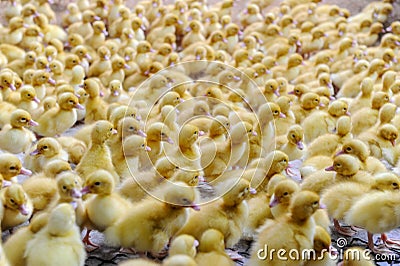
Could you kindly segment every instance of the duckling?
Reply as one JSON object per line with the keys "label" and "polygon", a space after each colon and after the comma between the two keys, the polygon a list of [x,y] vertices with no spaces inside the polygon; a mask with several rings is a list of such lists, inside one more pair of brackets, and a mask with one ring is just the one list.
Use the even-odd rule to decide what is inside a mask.
{"label": "duckling", "polygon": [[110,69],[111,69],[111,64],[110,57],[111,59],[111,54],[108,48],[104,45],[102,45],[97,49],[98,59],[94,61],[91,65],[89,69],[88,76],[91,77],[97,77],[99,76],[106,71]]}
{"label": "duckling", "polygon": [[322,227],[318,225],[317,225],[315,229],[315,234],[313,240],[313,249],[316,253],[316,256],[312,256],[309,261],[307,261],[305,265],[310,266],[324,264],[322,265],[331,266],[336,265],[336,259],[330,255],[333,253],[330,253],[332,249],[331,242],[331,238],[328,232]]}
{"label": "duckling", "polygon": [[329,133],[334,131],[336,124],[337,119],[344,115],[351,115],[348,111],[348,106],[346,102],[340,100],[336,100],[329,105],[327,113],[323,111],[314,112],[304,119],[301,124],[304,130],[304,138],[306,143],[309,143],[321,135]]}
{"label": "duckling", "polygon": [[29,49],[31,48],[31,44],[35,42],[42,43],[43,40],[42,39],[44,36],[39,27],[35,25],[31,25],[26,28],[24,35],[19,45],[21,47],[24,49]]}
{"label": "duckling", "polygon": [[177,27],[179,23],[183,23],[184,22],[180,21],[177,15],[171,13],[166,15],[163,21],[163,25],[161,27],[153,28],[149,33],[147,36],[147,40],[151,43],[153,43],[155,39],[159,38],[163,38],[166,34],[171,33],[175,34],[176,30]]}
{"label": "duckling", "polygon": [[292,110],[291,111],[292,101],[289,97],[285,96],[279,96],[281,97],[277,98],[276,102],[279,106],[281,111],[281,113],[285,115],[285,117],[283,117],[279,116],[278,118],[274,120],[275,124],[275,132],[276,136],[280,136],[286,134],[289,128],[290,127],[295,124],[295,116]]}
{"label": "duckling", "polygon": [[396,127],[390,124],[384,124],[375,132],[365,132],[359,135],[358,138],[363,141],[369,146],[371,151],[371,155],[379,159],[386,155],[384,153],[392,153],[395,146],[396,140],[398,137],[398,131]]}
{"label": "duckling", "polygon": [[187,235],[182,235],[175,237],[171,242],[171,244],[169,250],[169,255],[170,257],[176,255],[182,254],[187,255],[193,258],[196,256],[197,251],[196,249],[199,245],[199,241],[194,238],[193,236]]}
{"label": "duckling", "polygon": [[69,162],[76,165],[79,163],[87,149],[87,145],[84,142],[77,139],[73,137],[69,137],[65,136],[66,137],[58,137],[57,140],[61,145],[64,150],[68,153],[68,162]]}
{"label": "duckling", "polygon": [[104,100],[100,98],[100,85],[95,79],[91,78],[90,79],[86,79],[83,84],[84,89],[88,95],[88,97],[85,104],[86,113],[85,118],[85,123],[93,123],[93,122],[106,119],[106,113],[107,105],[104,101]]}
{"label": "duckling", "polygon": [[107,121],[101,120],[96,122],[91,132],[91,142],[88,149],[75,169],[80,176],[85,180],[87,176],[95,170],[102,169],[109,171],[112,175],[114,179],[115,184],[119,184],[119,177],[114,168],[111,158],[110,150],[105,142],[110,138],[112,134],[116,134],[117,132],[113,127],[113,125]]}
{"label": "duckling", "polygon": [[289,161],[301,159],[303,156],[303,152],[304,146],[302,141],[304,132],[302,127],[298,125],[294,125],[289,128],[289,129],[286,136],[286,140],[282,143],[277,142],[277,149],[280,150],[289,156]]}
{"label": "duckling", "polygon": [[61,173],[66,171],[70,171],[72,170],[70,164],[66,161],[62,159],[54,159],[46,164],[44,168],[41,172],[35,174],[29,179],[42,178],[56,179],[56,176]]}
{"label": "duckling", "polygon": [[91,23],[95,21],[100,19],[100,18],[96,16],[94,12],[90,10],[85,10],[82,14],[82,21],[76,22],[70,25],[67,30],[68,33],[76,33],[80,35],[84,38],[84,37],[93,35],[93,28]]}
{"label": "duckling", "polygon": [[215,262],[219,265],[225,265],[227,266],[234,265],[234,263],[225,252],[224,235],[220,231],[213,229],[207,229],[202,235],[200,240],[199,251],[197,255],[196,254],[196,259],[197,265],[208,265],[211,261]]}
{"label": "duckling", "polygon": [[328,133],[318,137],[311,142],[307,147],[307,158],[315,156],[332,156],[337,149],[343,145],[347,141],[351,140],[352,137],[351,132],[352,125],[351,124],[351,120],[349,116],[342,116],[337,120],[336,127],[336,134]]}
{"label": "duckling", "polygon": [[374,177],[374,182],[371,187],[357,183],[351,182],[345,182],[337,184],[329,188],[322,194],[321,198],[321,202],[326,204],[328,213],[330,217],[333,217],[335,229],[340,233],[346,235],[352,235],[355,233],[351,230],[345,229],[340,226],[338,221],[343,220],[346,214],[358,199],[364,195],[373,191],[395,191],[399,189],[399,182],[398,177],[392,174],[388,173],[380,174]]}
{"label": "duckling", "polygon": [[39,124],[34,121],[29,113],[24,110],[18,109],[13,111],[10,118],[10,127],[3,127],[0,133],[0,149],[4,150],[11,153],[15,154],[28,151],[31,145],[36,139],[32,132],[24,127],[32,126],[36,126]]}
{"label": "duckling", "polygon": [[182,40],[182,47],[183,49],[189,46],[194,43],[199,42],[205,42],[206,40],[204,36],[203,36],[201,32],[202,30],[202,26],[200,22],[195,20],[192,20],[189,24],[188,28],[185,30],[188,32],[184,37]]}
{"label": "duckling", "polygon": [[246,9],[246,10],[243,11],[244,16],[240,18],[240,22],[243,27],[244,28],[248,28],[246,27],[254,23],[261,22],[263,21],[263,17],[260,12],[260,8],[258,5],[254,4],[249,4]]}
{"label": "duckling", "polygon": [[11,186],[7,187],[1,191],[2,208],[2,212],[1,227],[2,231],[7,230],[24,223],[31,217],[33,209],[32,203],[31,201],[23,189],[21,185],[17,184],[12,184]]}
{"label": "duckling", "polygon": [[[203,207],[201,211],[196,213],[192,212],[184,226],[179,230],[178,235],[183,234],[188,234],[193,236],[196,238],[201,238],[201,235],[208,229],[215,229],[220,231],[224,236],[226,247],[231,247],[237,243],[241,236],[245,221],[245,218],[248,214],[248,208],[245,200],[250,193],[255,193],[255,190],[251,188],[249,182],[243,179],[238,181],[226,183],[224,184],[232,188],[229,192],[222,196],[222,199],[209,203]],[[210,223],[195,224],[200,219],[202,220],[207,219]]]}
{"label": "duckling", "polygon": [[74,23],[78,22],[82,20],[82,14],[79,8],[76,3],[68,3],[66,12],[67,13],[62,15],[62,26],[66,28]]}
{"label": "duckling", "polygon": [[359,94],[349,105],[349,112],[354,113],[360,109],[364,107],[371,107],[372,97],[372,93],[374,89],[374,85],[373,81],[369,78],[367,76],[361,83],[361,90]]}
{"label": "duckling", "polygon": [[39,125],[35,128],[34,127],[34,132],[42,136],[51,137],[58,136],[63,133],[70,128],[76,123],[77,119],[77,114],[75,108],[83,109],[83,106],[79,104],[78,98],[72,93],[62,93],[57,100],[58,106],[51,109],[46,112],[39,117],[38,120]]}
{"label": "duckling", "polygon": [[103,73],[99,77],[104,86],[108,87],[110,82],[113,80],[118,80],[122,82],[124,81],[125,77],[125,73],[123,69],[126,68],[130,68],[130,66],[126,64],[124,59],[120,57],[116,57],[111,60],[112,69]]}
{"label": "duckling", "polygon": [[[368,231],[368,247],[376,253],[382,253],[383,251],[375,247],[373,240],[373,234],[377,233],[381,233],[383,242],[388,244],[393,243],[393,240],[389,240],[384,233],[397,227],[397,219],[393,220],[393,213],[396,213],[396,204],[399,199],[399,192],[387,191],[383,192],[379,191],[380,192],[369,193],[362,196],[355,202],[345,216],[345,222],[352,225],[364,228]],[[385,211],[389,211],[391,214],[389,218]],[[379,221],[375,218],[379,216]],[[365,211],[367,209],[370,211]]]}
{"label": "duckling", "polygon": [[[80,234],[78,226],[75,223],[75,216],[74,211],[71,205],[64,203],[59,205],[50,213],[47,225],[34,236],[27,244],[24,256],[26,257],[27,264],[35,265],[51,265],[62,258],[66,265],[83,265],[86,258],[86,252],[80,238]],[[51,247],[53,251],[52,256],[45,255],[49,247]]]}
{"label": "duckling", "polygon": [[17,180],[16,176],[19,175],[24,175],[31,176],[33,172],[23,167],[21,162],[19,158],[16,156],[12,154],[8,153],[2,153],[4,154],[0,154],[0,173],[5,181],[11,181],[16,182]]}
{"label": "duckling", "polygon": [[51,137],[46,137],[40,139],[37,144],[33,146],[30,153],[26,155],[24,163],[28,168],[35,172],[40,172],[44,167],[47,163],[55,159],[62,159],[67,161],[68,157],[67,153],[63,150],[61,146],[57,141],[57,140]]}
{"label": "duckling", "polygon": [[[18,51],[22,50],[14,45],[17,45],[22,42],[26,29],[24,26],[24,22],[23,18],[19,17],[10,18],[12,19],[9,22],[8,29],[6,28],[2,28],[0,37],[3,43],[2,44],[3,47],[2,52],[4,53],[4,46],[7,45],[6,47],[12,51]],[[8,58],[9,55],[5,54]],[[23,55],[19,57],[19,58],[23,57]]]}
{"label": "duckling", "polygon": [[[117,222],[106,230],[105,234],[107,242],[113,245],[128,247],[132,247],[137,251],[141,252],[145,251],[149,251],[153,254],[160,254],[168,243],[170,238],[176,234],[179,229],[183,226],[187,219],[188,215],[186,208],[190,207],[199,210],[199,207],[195,204],[196,196],[195,189],[187,186],[179,182],[170,185],[165,188],[163,195],[164,201],[160,201],[151,197],[147,198],[128,210]],[[154,228],[162,228],[158,233]],[[145,237],[151,234],[152,238]]]}
{"label": "duckling", "polygon": [[365,107],[360,109],[351,116],[352,124],[353,125],[352,132],[354,136],[357,136],[368,129],[375,125],[378,119],[379,109],[386,103],[388,103],[390,98],[388,94],[383,92],[377,92],[373,94],[372,99],[371,107]]}
{"label": "duckling", "polygon": [[34,176],[34,178],[29,178],[23,182],[22,187],[32,202],[33,208],[33,213],[36,213],[45,209],[55,197],[57,193],[57,185],[55,180],[47,177]]}
{"label": "duckling", "polygon": [[128,28],[131,24],[130,16],[131,16],[130,10],[126,7],[125,6],[121,6],[118,11],[119,15],[119,17],[111,24],[109,24],[109,28],[108,26],[110,37],[113,38],[119,38],[121,35],[123,27],[124,28]]}
{"label": "duckling", "polygon": [[[280,220],[275,222],[265,224],[261,229],[257,240],[252,247],[251,258],[249,262],[252,265],[267,265],[269,260],[274,259],[267,255],[263,261],[258,256],[260,250],[262,250],[265,244],[269,247],[278,248],[284,248],[289,250],[289,247],[300,252],[305,249],[309,249],[313,247],[313,240],[315,232],[315,223],[313,219],[310,219],[313,213],[320,207],[318,195],[312,192],[306,191],[300,191],[294,198],[290,205],[290,212]],[[278,228],[281,233],[278,241],[275,233]],[[281,243],[283,239],[285,243]],[[286,236],[282,238],[283,234]]]}
{"label": "duckling", "polygon": [[299,185],[295,181],[288,179],[289,180],[284,180],[276,184],[275,188],[270,200],[269,205],[273,218],[277,219],[282,216],[289,212],[289,208],[290,202],[292,198],[300,189]]}
{"label": "duckling", "polygon": [[11,62],[7,65],[7,69],[8,68],[15,72],[18,76],[22,77],[26,69],[33,68],[36,58],[37,57],[35,52],[31,51],[30,51],[26,53],[23,59],[17,59]]}
{"label": "duckling", "polygon": [[290,82],[296,78],[300,73],[301,66],[303,62],[303,59],[301,55],[296,53],[289,56],[288,62],[286,66],[277,66],[271,69],[275,78],[278,77],[284,77]]}
{"label": "duckling", "polygon": [[297,124],[301,124],[305,118],[306,119],[309,115],[309,114],[313,112],[317,107],[321,105],[319,95],[316,94],[311,92],[308,92],[301,96],[300,100],[300,104],[292,106],[292,110],[294,115],[295,115],[296,122]]}
{"label": "duckling", "polygon": [[[118,219],[123,215],[125,211],[131,207],[130,203],[115,193],[115,185],[114,178],[108,171],[100,169],[92,172],[86,177],[85,186],[82,190],[82,193],[88,193],[95,194],[95,196],[91,197],[84,202],[84,207],[87,214],[87,219],[85,222],[86,227],[90,230],[95,229],[102,232],[117,222]],[[85,243],[95,247],[97,246],[90,242],[89,230],[83,241]]]}
{"label": "duckling", "polygon": [[93,24],[93,35],[89,36],[86,36],[85,43],[87,45],[96,50],[102,45],[103,45],[105,41],[107,36],[108,36],[108,31],[107,33],[106,27],[103,21],[95,21]]}

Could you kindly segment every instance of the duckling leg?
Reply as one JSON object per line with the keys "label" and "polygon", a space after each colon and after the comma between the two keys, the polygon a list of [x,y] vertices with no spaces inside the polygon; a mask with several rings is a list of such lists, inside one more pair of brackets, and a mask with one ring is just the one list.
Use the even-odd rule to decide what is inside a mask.
{"label": "duckling leg", "polygon": [[400,249],[400,242],[399,242],[395,240],[389,239],[386,234],[381,234],[381,238],[385,245],[385,246],[389,248]]}
{"label": "duckling leg", "polygon": [[341,226],[338,220],[334,219],[333,218],[335,230],[339,233],[343,235],[350,236],[352,236],[356,233],[350,228],[345,228]]}
{"label": "duckling leg", "polygon": [[230,249],[226,249],[226,252],[231,259],[235,261],[243,261],[244,257],[235,251]]}
{"label": "duckling leg", "polygon": [[373,234],[369,232],[368,233],[368,246],[371,251],[377,254],[390,254],[394,252],[392,252],[386,248],[382,247],[376,248],[373,241]]}
{"label": "duckling leg", "polygon": [[91,229],[87,229],[86,235],[85,236],[82,240],[82,242],[86,244],[87,246],[91,246],[95,248],[95,249],[89,251],[93,251],[98,248],[99,248],[99,245],[97,245],[90,241],[90,232],[92,231]]}

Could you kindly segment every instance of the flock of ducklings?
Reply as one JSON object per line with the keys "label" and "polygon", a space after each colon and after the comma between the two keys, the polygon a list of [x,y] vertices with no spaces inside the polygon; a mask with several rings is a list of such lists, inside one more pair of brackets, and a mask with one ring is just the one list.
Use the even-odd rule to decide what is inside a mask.
{"label": "flock of ducklings", "polygon": [[[242,239],[253,240],[249,265],[335,265],[339,262],[330,258],[331,230],[350,237],[362,229],[368,236],[368,248],[376,253],[386,253],[400,244],[384,234],[400,226],[400,198],[398,170],[400,163],[400,146],[396,144],[400,126],[400,87],[399,70],[400,22],[395,21],[387,29],[383,26],[393,9],[391,0],[371,2],[358,14],[352,14],[346,9],[309,0],[282,0],[279,6],[269,7],[270,1],[251,0],[235,22],[231,18],[234,0],[224,0],[214,5],[207,5],[207,1],[177,0],[171,5],[158,0],[143,0],[132,9],[125,7],[123,0],[80,0],[68,4],[68,9],[58,22],[48,0],[10,0],[4,12],[5,23],[0,28],[0,124],[1,230],[12,232],[2,244],[0,265],[84,265],[88,251],[99,246],[91,241],[90,232],[95,229],[105,235],[105,244],[136,252],[141,258],[125,261],[120,265],[160,265],[145,255],[161,258],[162,265],[235,265],[234,260],[244,260],[239,254],[226,252]],[[280,261],[275,255],[261,259],[259,250],[266,246],[270,249],[314,250],[319,260]],[[219,196],[206,202],[200,189],[205,185]],[[372,237],[379,233],[384,245],[376,247]],[[356,265],[375,265],[365,258]],[[356,266],[348,257],[339,263]],[[196,83],[199,76],[211,83]],[[82,125],[71,135],[71,127]],[[81,239],[83,229],[87,234]]]}

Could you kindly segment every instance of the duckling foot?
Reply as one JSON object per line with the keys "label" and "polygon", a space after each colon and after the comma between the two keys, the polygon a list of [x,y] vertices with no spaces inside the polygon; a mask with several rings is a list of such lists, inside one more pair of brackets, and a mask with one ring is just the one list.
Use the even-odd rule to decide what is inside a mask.
{"label": "duckling foot", "polygon": [[336,231],[341,234],[347,236],[352,236],[356,233],[349,227],[342,227],[337,220],[334,219],[334,226]]}
{"label": "duckling foot", "polygon": [[387,248],[400,249],[400,242],[396,240],[389,239],[386,234],[381,234],[381,238],[384,244]]}
{"label": "duckling foot", "polygon": [[244,257],[235,251],[228,249],[226,249],[226,252],[231,259],[235,261],[243,261],[244,259]]}
{"label": "duckling foot", "polygon": [[[90,234],[91,230],[87,230],[85,237],[82,240],[83,243],[86,244],[87,248],[85,249],[89,252],[91,252],[99,248],[101,246],[94,244],[94,243],[90,241]],[[94,247],[94,249],[89,249],[89,246]]]}
{"label": "duckling foot", "polygon": [[364,230],[365,229],[355,226],[350,226],[351,229],[356,232]]}
{"label": "duckling foot", "polygon": [[[393,252],[386,248],[386,244],[380,245],[377,247],[375,247],[373,239],[373,234],[372,234],[368,232],[368,246],[371,251],[376,254],[393,254]],[[381,239],[385,242],[384,238],[387,236],[385,235],[386,236]],[[381,236],[382,237],[384,234],[381,235]]]}

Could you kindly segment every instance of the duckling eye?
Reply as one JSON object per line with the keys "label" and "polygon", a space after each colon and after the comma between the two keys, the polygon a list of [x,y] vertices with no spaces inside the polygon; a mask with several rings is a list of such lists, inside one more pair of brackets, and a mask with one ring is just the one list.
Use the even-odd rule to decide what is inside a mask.
{"label": "duckling eye", "polygon": [[347,111],[347,108],[343,108],[343,111]]}
{"label": "duckling eye", "polygon": [[336,164],[336,167],[341,167],[341,164],[337,163],[339,164]]}
{"label": "duckling eye", "polygon": [[28,97],[32,96],[30,95],[32,94],[27,94]]}
{"label": "duckling eye", "polygon": [[274,112],[274,114],[278,114],[279,113],[276,109]]}
{"label": "duckling eye", "polygon": [[313,202],[313,205],[319,205],[319,203],[320,202],[317,201]]}
{"label": "duckling eye", "polygon": [[93,184],[96,186],[98,186],[102,183],[98,181]]}
{"label": "duckling eye", "polygon": [[196,131],[193,133],[196,135],[199,133]]}
{"label": "duckling eye", "polygon": [[290,193],[287,192],[284,192],[283,195],[286,196]]}
{"label": "duckling eye", "polygon": [[14,199],[10,199],[10,202],[14,204],[15,203]]}
{"label": "duckling eye", "polygon": [[394,183],[391,184],[396,187],[398,186],[398,184],[394,182]]}
{"label": "duckling eye", "polygon": [[165,133],[162,132],[161,135],[164,136],[165,136]]}
{"label": "duckling eye", "polygon": [[288,161],[285,159],[283,159],[282,162],[286,163]]}
{"label": "duckling eye", "polygon": [[346,150],[347,151],[351,151],[353,149],[351,147],[347,147]]}
{"label": "duckling eye", "polygon": [[63,186],[62,189],[65,190],[68,188],[65,186]]}
{"label": "duckling eye", "polygon": [[145,147],[144,143],[143,145],[142,143],[141,147]]}
{"label": "duckling eye", "polygon": [[113,129],[114,128],[110,128],[109,131],[111,132]]}
{"label": "duckling eye", "polygon": [[291,138],[295,138],[295,134],[290,135],[293,137]]}

